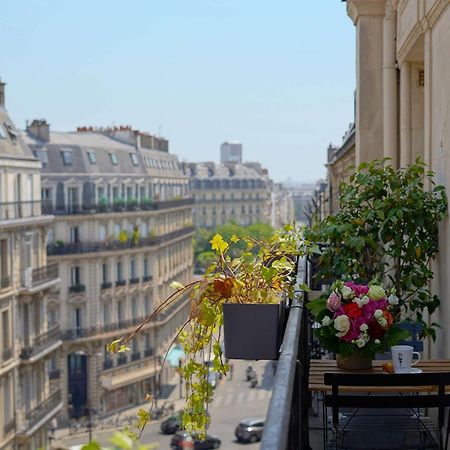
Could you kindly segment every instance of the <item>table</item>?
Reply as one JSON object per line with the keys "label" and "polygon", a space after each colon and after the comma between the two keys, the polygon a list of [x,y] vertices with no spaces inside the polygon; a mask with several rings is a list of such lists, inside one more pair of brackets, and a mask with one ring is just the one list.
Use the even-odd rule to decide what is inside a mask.
{"label": "table", "polygon": [[[338,368],[335,360],[311,360],[310,364],[309,379],[309,391],[314,392],[326,392],[331,391],[331,387],[324,384],[324,373],[361,373],[380,374],[380,376],[384,376],[382,369],[383,364],[391,361],[387,360],[375,360],[372,368],[364,370],[350,371]],[[421,359],[414,367],[422,369],[423,372],[450,372],[450,360],[438,359]],[[403,386],[401,387],[374,387],[372,392],[391,392],[395,389],[395,392],[429,392],[433,390],[433,386],[421,386],[413,387]],[[367,387],[342,387],[342,390],[350,392],[367,391]]]}

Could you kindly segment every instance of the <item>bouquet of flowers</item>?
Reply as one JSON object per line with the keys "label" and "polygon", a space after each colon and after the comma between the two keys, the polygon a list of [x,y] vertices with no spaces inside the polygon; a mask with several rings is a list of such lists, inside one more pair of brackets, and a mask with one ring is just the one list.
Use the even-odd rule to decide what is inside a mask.
{"label": "bouquet of flowers", "polygon": [[332,285],[332,291],[328,298],[323,298],[309,302],[308,307],[320,325],[315,331],[323,347],[330,351],[345,357],[357,352],[374,359],[376,353],[383,353],[389,347],[408,337],[409,333],[399,327],[397,319],[400,313],[399,299],[395,294],[394,290],[387,292],[380,284],[373,282],[368,285],[337,281]]}

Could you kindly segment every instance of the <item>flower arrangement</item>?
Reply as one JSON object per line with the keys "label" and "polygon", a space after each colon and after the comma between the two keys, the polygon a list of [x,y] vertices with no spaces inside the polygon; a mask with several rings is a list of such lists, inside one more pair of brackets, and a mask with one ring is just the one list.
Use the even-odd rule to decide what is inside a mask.
{"label": "flower arrangement", "polygon": [[395,294],[395,290],[386,291],[380,284],[373,282],[368,285],[349,282],[337,281],[333,284],[331,293],[327,298],[323,298],[310,302],[308,307],[320,325],[316,330],[316,334],[324,347],[328,350],[345,357],[349,356],[357,352],[363,355],[373,359],[376,353],[382,353],[389,347],[408,337],[409,333],[398,326],[398,319],[400,312],[399,299]]}

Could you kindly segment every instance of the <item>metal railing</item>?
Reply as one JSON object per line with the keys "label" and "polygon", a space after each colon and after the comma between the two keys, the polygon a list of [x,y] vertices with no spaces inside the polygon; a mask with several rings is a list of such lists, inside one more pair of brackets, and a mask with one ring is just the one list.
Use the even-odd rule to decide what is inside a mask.
{"label": "metal railing", "polygon": [[136,241],[130,239],[125,242],[121,242],[118,240],[111,240],[91,242],[64,243],[60,242],[54,243],[47,246],[47,255],[61,255],[87,253],[94,253],[104,251],[113,251],[158,245],[171,240],[194,232],[195,228],[190,226],[154,237],[150,237],[140,238]]}
{"label": "metal railing", "polygon": [[10,347],[5,349],[4,349],[2,353],[2,360],[5,361],[6,361],[12,358],[12,348]]}
{"label": "metal railing", "polygon": [[84,284],[77,284],[75,285],[69,286],[69,293],[81,293],[85,292],[86,289]]}
{"label": "metal railing", "polygon": [[134,277],[136,278],[130,278],[129,280],[129,284],[136,284],[140,282],[140,278],[138,277]]}
{"label": "metal railing", "polygon": [[19,201],[17,202],[0,203],[0,220],[9,220],[25,218],[34,217],[42,215],[41,208],[41,201]]}
{"label": "metal railing", "polygon": [[99,213],[120,212],[135,211],[158,210],[184,206],[194,205],[194,197],[186,198],[166,200],[149,201],[148,199],[140,201],[135,199],[125,200],[118,200],[110,202],[88,203],[68,205],[64,204],[55,204],[50,200],[42,200],[42,210],[44,214],[63,215],[95,214]]}
{"label": "metal railing", "polygon": [[61,374],[61,373],[60,369],[53,369],[49,371],[48,375],[50,380],[55,379],[59,379]]}
{"label": "metal railing", "polygon": [[111,288],[112,286],[112,282],[104,282],[102,283],[101,284],[101,288],[102,290]]}
{"label": "metal railing", "polygon": [[23,347],[20,354],[20,358],[25,360],[29,359],[34,355],[45,349],[48,345],[61,339],[61,331],[59,325],[54,326],[46,332],[35,337],[28,343]]}
{"label": "metal railing", "polygon": [[15,428],[15,418],[12,418],[12,419],[5,423],[4,428],[4,435],[6,435],[10,432]]}
{"label": "metal railing", "polygon": [[45,266],[33,269],[32,272],[32,287],[51,281],[59,277],[58,263],[52,263]]}
{"label": "metal railing", "polygon": [[11,286],[11,280],[9,276],[3,276],[1,277],[0,278],[0,289],[4,289]]}
{"label": "metal railing", "polygon": [[61,391],[59,390],[53,393],[53,394],[30,411],[27,412],[25,416],[28,423],[28,428],[32,427],[43,418],[47,415],[58,406],[61,402]]}
{"label": "metal railing", "polygon": [[152,275],[145,275],[142,277],[142,281],[145,282],[153,281],[151,280],[153,279]]}
{"label": "metal railing", "polygon": [[261,450],[310,450],[309,441],[308,407],[309,403],[308,396],[308,379],[309,367],[308,344],[308,318],[307,311],[304,307],[307,299],[307,294],[303,292],[303,298],[300,298],[299,283],[305,279],[306,269],[305,262],[301,262],[297,275],[296,293],[297,297],[291,300],[289,315],[282,344],[282,349],[278,363],[273,390],[266,419],[261,446]]}

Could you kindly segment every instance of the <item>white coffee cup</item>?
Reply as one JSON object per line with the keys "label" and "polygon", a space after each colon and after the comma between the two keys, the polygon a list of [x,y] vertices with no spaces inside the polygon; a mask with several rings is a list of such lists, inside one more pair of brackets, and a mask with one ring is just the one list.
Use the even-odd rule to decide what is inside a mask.
{"label": "white coffee cup", "polygon": [[[395,373],[407,373],[411,372],[411,367],[415,365],[420,359],[420,355],[418,352],[414,352],[413,346],[401,345],[391,346],[391,350],[392,360],[393,364]],[[417,360],[413,361],[413,355],[417,355]]]}

